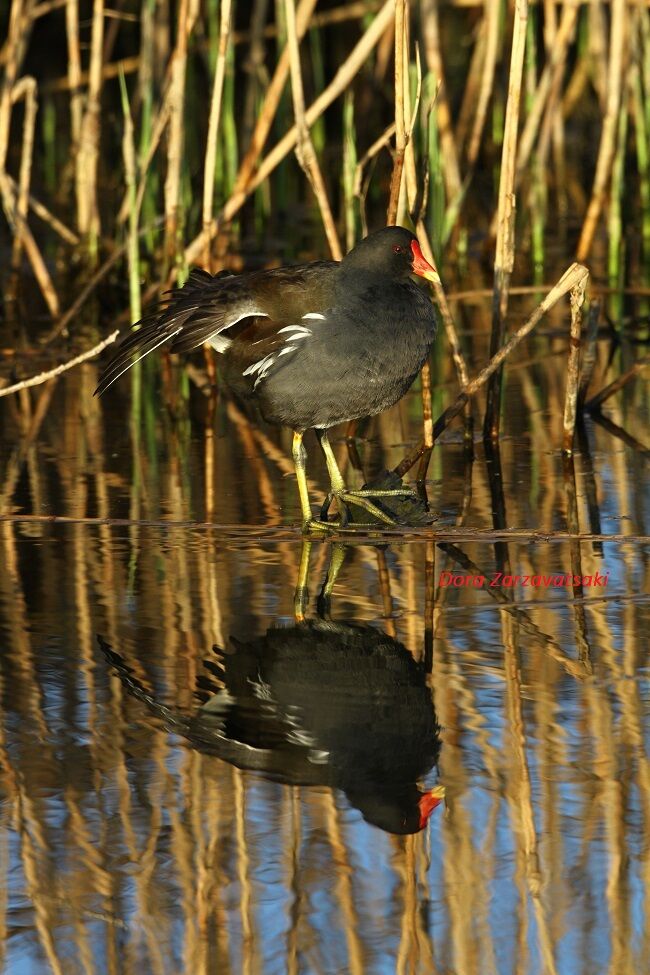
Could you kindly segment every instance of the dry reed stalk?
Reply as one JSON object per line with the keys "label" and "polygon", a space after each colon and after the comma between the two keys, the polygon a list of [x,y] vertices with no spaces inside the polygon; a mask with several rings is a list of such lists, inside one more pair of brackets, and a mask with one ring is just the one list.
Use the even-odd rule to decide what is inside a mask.
{"label": "dry reed stalk", "polygon": [[489,103],[493,88],[495,71],[498,49],[500,12],[499,5],[490,0],[484,0],[484,20],[486,24],[486,35],[485,58],[482,68],[481,80],[475,114],[467,149],[467,166],[472,171],[477,159]]}
{"label": "dry reed stalk", "polygon": [[138,211],[136,205],[136,192],[137,178],[136,157],[134,141],[134,128],[124,76],[120,75],[120,80],[124,125],[122,140],[122,149],[125,171],[125,178],[129,203],[129,220],[127,248],[131,325],[139,322],[142,316],[141,309],[141,298],[138,235]]}
{"label": "dry reed stalk", "polygon": [[[102,82],[119,77],[120,73],[127,75],[133,74],[139,70],[142,61],[141,54],[129,57],[122,58],[103,65],[102,70]],[[46,94],[80,91],[89,81],[89,72],[81,69],[73,86],[68,77],[47,80],[41,87],[41,93]],[[68,37],[68,44],[73,43]],[[71,55],[68,51],[68,60]]]}
{"label": "dry reed stalk", "polygon": [[23,98],[25,105],[25,110],[23,126],[20,168],[15,206],[13,214],[16,226],[12,245],[11,266],[14,271],[19,270],[23,239],[23,233],[26,226],[29,201],[29,194],[34,144],[34,136],[37,106],[37,82],[32,76],[23,76],[14,86],[11,95],[12,105]]}
{"label": "dry reed stalk", "polygon": [[[365,63],[370,53],[391,23],[393,15],[393,0],[386,0],[386,2],[345,61],[340,67],[332,81],[305,112],[306,125],[311,126],[349,85],[357,73]],[[295,146],[298,140],[298,128],[294,125],[270,151],[262,161],[255,174],[243,189],[232,194],[216,221],[216,230],[220,225],[230,222],[239,211],[250,194],[262,183]],[[192,264],[200,254],[204,245],[204,234],[202,230],[187,247],[185,253],[185,260]]]}
{"label": "dry reed stalk", "polygon": [[[52,231],[62,238],[65,242],[74,246],[79,243],[79,237],[56,217],[40,200],[36,199],[33,195],[28,194],[28,204],[34,214],[50,227]],[[13,177],[6,175],[6,178],[15,196],[18,191],[18,185]]]}
{"label": "dry reed stalk", "polygon": [[100,224],[97,193],[97,182],[101,128],[100,119],[100,100],[102,84],[102,68],[104,16],[104,0],[94,0],[91,35],[89,81],[85,109],[81,120],[78,145],[75,161],[76,180],[77,222],[79,232],[86,240],[91,258],[95,259],[100,231]]}
{"label": "dry reed stalk", "polygon": [[[58,318],[60,311],[59,300],[46,264],[27,223],[21,222],[22,245],[47,306],[50,313],[54,319]],[[6,194],[5,203],[13,202],[13,194]],[[0,185],[6,187],[10,185],[7,180],[0,179]],[[19,224],[18,219],[14,223]]]}
{"label": "dry reed stalk", "polygon": [[582,324],[582,307],[584,303],[586,285],[588,279],[586,275],[570,291],[571,322],[570,327],[570,338],[563,426],[564,431],[563,442],[563,449],[566,454],[572,454],[576,420],[580,373],[581,330]]}
{"label": "dry reed stalk", "polygon": [[486,63],[487,27],[487,17],[492,6],[488,2],[477,30],[470,62],[467,71],[467,76],[457,117],[454,136],[459,155],[462,155],[468,138],[471,122],[477,108],[480,90],[483,83],[483,70]]}
{"label": "dry reed stalk", "polygon": [[298,139],[296,146],[296,156],[311,185],[317,200],[325,232],[333,259],[338,261],[342,260],[343,255],[322,174],[310,135],[305,115],[304,95],[296,26],[296,16],[294,0],[285,0],[285,13],[287,25],[287,45],[289,49],[292,94]]}
{"label": "dry reed stalk", "polygon": [[611,34],[607,78],[607,97],[592,193],[583,224],[577,250],[577,261],[585,260],[590,250],[605,200],[613,166],[615,152],[625,66],[626,21],[626,0],[612,0],[611,5],[612,11]]}
{"label": "dry reed stalk", "polygon": [[11,385],[0,388],[0,398],[23,389],[39,385],[55,377],[98,354],[106,347],[114,342],[119,334],[119,330],[116,330],[107,338],[89,350],[49,371],[44,372],[30,378]]}
{"label": "dry reed stalk", "polygon": [[[519,142],[516,161],[515,188],[519,186],[530,157],[545,109],[552,100],[550,96],[557,91],[565,70],[568,48],[573,36],[580,4],[574,0],[564,6],[559,27],[555,36],[551,52],[535,92]],[[560,117],[555,113],[554,118]]]}
{"label": "dry reed stalk", "polygon": [[82,85],[88,81],[88,75],[82,80],[80,47],[79,42],[79,17],[78,0],[66,0],[66,24],[68,64],[67,83],[70,93],[71,134],[73,147],[78,147],[80,140],[83,114]]}
{"label": "dry reed stalk", "polygon": [[[24,249],[51,315],[55,318],[59,315],[59,300],[46,264],[27,224],[27,215],[37,107],[35,79],[25,75],[9,89],[7,76],[0,95],[0,194],[6,215],[14,232],[12,251],[12,265],[16,271],[19,264],[21,249]],[[19,181],[17,185],[4,168],[8,146],[4,141],[10,127],[12,106],[20,97],[25,99],[25,112]],[[17,61],[14,67],[17,71]]]}
{"label": "dry reed stalk", "polygon": [[243,98],[243,106],[241,120],[241,141],[248,146],[252,135],[257,114],[257,105],[268,80],[268,75],[265,64],[266,52],[266,47],[263,33],[269,10],[269,0],[254,0],[250,20],[250,37],[244,63],[244,70],[248,77]]}
{"label": "dry reed stalk", "polygon": [[[169,92],[169,86],[167,86],[163,100],[152,126],[152,134],[145,154],[140,163],[140,180],[136,195],[136,212],[140,213],[145,192],[149,168],[169,121],[171,112],[171,104]],[[127,191],[119,211],[117,219],[118,223],[123,223],[128,217],[130,211],[129,202],[129,195]]]}
{"label": "dry reed stalk", "polygon": [[458,153],[451,120],[451,111],[446,92],[439,23],[439,0],[423,0],[420,9],[420,17],[423,34],[427,67],[438,85],[435,107],[442,156],[444,160],[442,172],[446,187],[447,199],[451,200],[459,194],[461,187],[461,180]]}
{"label": "dry reed stalk", "polygon": [[[545,118],[540,137],[540,159],[547,159],[546,147],[549,137],[552,141],[552,150],[555,172],[555,186],[559,214],[565,214],[568,208],[566,185],[564,121],[561,109],[563,76],[559,73],[551,87]],[[551,57],[555,47],[558,27],[556,6],[553,0],[544,0],[544,40],[547,57]]]}
{"label": "dry reed stalk", "polygon": [[27,33],[24,29],[25,21],[29,22],[34,0],[12,0],[9,18],[7,42],[5,47],[6,53],[6,62],[4,75],[0,88],[0,177],[4,177],[6,170],[6,161],[9,143],[12,108],[12,95],[26,46],[27,38]]}
{"label": "dry reed stalk", "polygon": [[[290,59],[289,46],[287,45],[281,55],[272,78],[268,86],[247,151],[239,167],[233,190],[233,195],[244,192],[257,165],[275,117],[290,70]],[[309,24],[313,22],[312,14],[318,0],[300,0],[296,16],[296,29],[298,41],[302,40]]]}
{"label": "dry reed stalk", "polygon": [[404,108],[404,88],[408,81],[408,71],[405,80],[404,61],[404,51],[406,44],[408,10],[407,5],[407,0],[394,0],[395,8],[394,55],[394,93],[395,115],[395,151],[390,186],[390,192],[386,220],[388,226],[395,225],[397,221],[398,207],[402,182],[402,177],[406,147],[408,139]]}
{"label": "dry reed stalk", "polygon": [[[554,306],[561,297],[579,285],[582,279],[586,280],[589,274],[587,268],[574,262],[525,322],[489,361],[476,377],[465,385],[454,402],[443,412],[434,425],[434,441],[440,436],[451,420],[461,412],[471,396],[475,394],[497,370],[516,346],[533,330],[544,314]],[[402,477],[421,456],[423,444],[416,452],[405,459],[394,471]]]}
{"label": "dry reed stalk", "polygon": [[[116,263],[121,259],[127,250],[128,242],[116,248],[110,256],[93,275],[70,307],[56,323],[55,327],[42,338],[42,344],[46,345],[61,335],[66,334],[68,325],[76,316],[88,297]],[[144,301],[151,300],[159,290],[159,283],[155,283],[145,292]],[[138,237],[151,230],[151,224],[139,231]],[[157,220],[154,225],[158,225],[161,220]]]}
{"label": "dry reed stalk", "polygon": [[204,265],[211,270],[212,216],[215,180],[214,176],[216,160],[217,142],[222,102],[226,63],[231,29],[231,0],[220,0],[220,31],[210,110],[204,168],[203,197],[203,226],[205,241]]}
{"label": "dry reed stalk", "polygon": [[184,126],[184,103],[187,61],[188,41],[198,15],[198,0],[181,0],[178,14],[176,46],[171,57],[168,95],[169,101],[169,123],[167,153],[167,170],[164,187],[165,239],[165,256],[168,269],[174,265],[178,252],[178,225],[180,201],[181,170],[183,150]]}
{"label": "dry reed stalk", "polygon": [[[494,273],[493,317],[490,344],[490,356],[495,356],[505,339],[505,321],[508,304],[510,278],[514,264],[515,209],[516,205],[514,189],[518,125],[528,12],[528,0],[516,0],[513,33],[499,188],[497,215],[497,232]],[[501,399],[502,371],[498,369],[488,385],[484,435],[496,440],[499,432]]]}
{"label": "dry reed stalk", "polygon": [[[465,359],[462,350],[454,322],[442,284],[439,278],[432,282],[436,301],[450,346],[455,367],[461,389],[464,389],[469,381],[469,376]],[[432,250],[423,219],[420,219],[416,226],[417,235],[426,259],[435,266]]]}
{"label": "dry reed stalk", "polygon": [[650,355],[646,355],[640,359],[628,370],[606,386],[602,390],[587,401],[584,407],[587,411],[592,412],[598,411],[604,402],[621,389],[631,380],[650,365]]}

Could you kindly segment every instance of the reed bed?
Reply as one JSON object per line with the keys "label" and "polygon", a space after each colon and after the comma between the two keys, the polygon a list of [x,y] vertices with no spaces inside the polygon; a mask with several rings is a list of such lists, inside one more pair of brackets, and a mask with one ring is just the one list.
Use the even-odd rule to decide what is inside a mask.
{"label": "reed bed", "polygon": [[[499,3],[360,1],[317,11],[313,0],[239,8],[236,3],[184,0],[170,10],[149,3],[108,12],[101,1],[89,3],[42,4],[12,0],[0,60],[0,186],[13,252],[2,281],[7,321],[19,323],[23,348],[37,348],[63,335],[138,319],[145,304],[196,261],[215,271],[330,252],[336,260],[368,228],[398,221],[413,225],[429,258],[437,260],[443,280],[434,289],[462,395],[472,395],[466,355],[445,294],[469,274],[485,276],[494,265],[490,357],[502,351],[508,335],[507,313],[512,279],[559,275],[574,255],[592,271],[592,297],[606,283],[613,328],[625,340],[643,336],[643,306],[624,298],[624,288],[645,283],[650,215],[647,189],[650,15],[647,4],[614,0],[609,4],[516,2],[499,15]],[[422,374],[423,444],[418,475],[423,477],[443,416],[434,421],[429,365]],[[503,363],[489,375],[484,435],[499,435]],[[58,77],[27,74],[25,66],[45,64],[40,52],[55,45],[63,52]],[[572,417],[581,368],[575,356],[568,374],[566,416]],[[13,367],[26,376],[25,361],[17,354]],[[630,307],[641,321],[626,326]],[[42,301],[29,284],[34,276]],[[299,179],[293,155],[306,176]]]}

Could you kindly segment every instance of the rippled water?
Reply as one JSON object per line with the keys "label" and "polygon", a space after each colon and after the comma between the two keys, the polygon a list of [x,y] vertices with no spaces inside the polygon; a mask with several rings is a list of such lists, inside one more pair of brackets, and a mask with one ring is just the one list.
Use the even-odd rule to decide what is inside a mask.
{"label": "rippled water", "polygon": [[[251,426],[226,396],[214,404],[175,377],[134,414],[128,381],[99,401],[92,399],[97,370],[90,364],[2,413],[4,460],[0,589],[1,648],[0,804],[0,969],[8,973],[432,973],[629,973],[645,970],[649,946],[650,808],[648,631],[650,627],[647,456],[629,437],[647,442],[648,404],[642,385],[630,386],[606,407],[619,434],[589,421],[572,467],[560,455],[565,338],[551,357],[532,343],[509,372],[504,432],[497,457],[466,448],[460,425],[451,427],[434,453],[427,490],[441,517],[432,531],[303,546],[287,434]],[[397,464],[419,438],[418,392],[358,432],[365,477]],[[326,473],[314,441],[308,446],[314,501],[325,493]],[[439,356],[435,414],[454,394],[449,364]],[[300,579],[310,590],[303,621],[296,622],[295,588]],[[554,585],[565,574],[597,578],[607,585]],[[341,429],[334,447],[355,479]],[[494,541],[481,533],[505,526],[521,531]],[[480,363],[486,335],[471,337]],[[331,599],[317,599],[330,571]],[[491,586],[497,572],[519,583]],[[458,584],[482,575],[483,585]]]}

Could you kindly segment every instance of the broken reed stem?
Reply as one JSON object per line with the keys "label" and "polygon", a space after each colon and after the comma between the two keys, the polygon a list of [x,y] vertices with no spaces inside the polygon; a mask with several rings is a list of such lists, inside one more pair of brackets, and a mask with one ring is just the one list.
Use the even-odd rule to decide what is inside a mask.
{"label": "broken reed stem", "polygon": [[578,283],[571,289],[570,296],[571,317],[569,353],[567,368],[567,378],[563,427],[564,432],[563,441],[563,451],[568,455],[572,454],[576,420],[579,385],[582,314],[588,275],[584,275]]}
{"label": "broken reed stem", "polygon": [[[495,357],[505,337],[505,319],[507,313],[510,277],[514,264],[515,222],[515,202],[514,185],[516,166],[517,137],[528,11],[528,0],[516,0],[513,30],[513,36],[500,177],[497,216],[497,233],[494,274],[493,318],[490,345],[490,356]],[[488,385],[484,435],[495,440],[499,434],[502,371],[498,370]]]}
{"label": "broken reed stem", "polygon": [[231,0],[221,0],[219,41],[210,110],[204,168],[203,199],[203,224],[205,239],[204,265],[211,270],[211,247],[212,239],[211,228],[212,224],[217,142],[223,96],[226,63],[231,29]]}
{"label": "broken reed stem", "polygon": [[607,193],[614,159],[623,81],[625,39],[626,5],[625,0],[612,0],[611,11],[610,47],[607,80],[606,109],[602,129],[592,193],[583,225],[577,251],[577,260],[584,261],[589,253]]}
{"label": "broken reed stem", "polygon": [[646,355],[639,360],[627,371],[605,387],[601,391],[586,402],[584,407],[586,411],[593,412],[598,411],[603,403],[627,384],[633,378],[650,365],[650,355]]}
{"label": "broken reed stem", "polygon": [[105,339],[89,350],[70,360],[48,371],[39,374],[30,378],[0,389],[0,398],[21,390],[41,384],[55,377],[89,359],[100,353],[102,350],[115,341],[119,334],[119,330],[115,330]]}
{"label": "broken reed stem", "polygon": [[342,260],[343,255],[322,174],[310,135],[305,115],[304,95],[296,23],[296,14],[293,0],[285,0],[285,11],[287,26],[287,43],[289,50],[292,96],[298,139],[296,146],[296,156],[312,187],[317,201],[328,242],[333,259],[338,261]]}
{"label": "broken reed stem", "polygon": [[[393,16],[393,0],[386,0],[386,2],[337,72],[334,78],[306,111],[305,115],[306,125],[311,126],[350,84],[357,73],[366,62],[370,54],[391,23]],[[261,162],[255,174],[243,189],[232,194],[215,223],[216,227],[223,223],[228,223],[239,211],[250,194],[262,183],[296,145],[298,138],[297,126],[294,125],[279,141]],[[185,253],[185,258],[188,263],[194,262],[203,249],[204,234],[202,230],[187,247]]]}
{"label": "broken reed stem", "polygon": [[[434,424],[433,433],[434,442],[446,428],[454,417],[461,412],[469,400],[499,368],[513,350],[536,326],[545,313],[551,309],[561,297],[588,279],[589,271],[584,265],[573,263],[525,322],[511,337],[507,343],[493,356],[481,371],[459,394],[454,402],[443,413]],[[401,477],[413,466],[426,448],[422,444],[415,452],[401,462],[395,469],[395,473]]]}
{"label": "broken reed stem", "polygon": [[386,223],[390,227],[396,224],[407,139],[404,105],[404,51],[407,11],[406,0],[395,0],[394,63],[395,137],[395,153],[391,177],[389,201],[387,210]]}

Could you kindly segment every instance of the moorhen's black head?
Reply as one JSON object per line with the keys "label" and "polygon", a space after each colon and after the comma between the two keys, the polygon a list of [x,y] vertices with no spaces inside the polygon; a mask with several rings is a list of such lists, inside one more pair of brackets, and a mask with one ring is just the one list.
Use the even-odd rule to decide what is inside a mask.
{"label": "moorhen's black head", "polygon": [[415,235],[403,227],[391,226],[371,234],[356,245],[343,260],[342,266],[344,271],[362,272],[368,273],[392,280],[405,280],[413,273],[431,280],[438,280],[437,271],[425,260]]}
{"label": "moorhen's black head", "polygon": [[426,826],[433,811],[443,800],[445,787],[437,786],[426,792],[419,791],[414,783],[410,784],[397,783],[391,791],[390,783],[386,783],[381,791],[371,792],[350,789],[346,795],[352,804],[359,809],[366,821],[379,828],[395,835],[410,835],[421,831]]}

